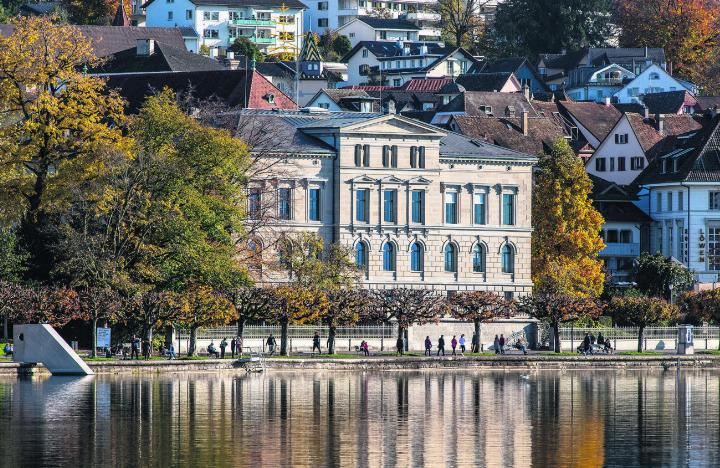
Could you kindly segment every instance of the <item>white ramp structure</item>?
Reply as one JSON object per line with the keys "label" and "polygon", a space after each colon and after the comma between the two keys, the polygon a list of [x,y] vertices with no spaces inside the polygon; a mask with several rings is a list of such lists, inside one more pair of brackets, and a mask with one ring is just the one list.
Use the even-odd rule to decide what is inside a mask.
{"label": "white ramp structure", "polygon": [[95,374],[89,367],[51,326],[46,324],[28,324],[24,325],[13,325],[14,345],[13,361],[27,364],[32,363],[42,363],[54,375],[90,375]]}

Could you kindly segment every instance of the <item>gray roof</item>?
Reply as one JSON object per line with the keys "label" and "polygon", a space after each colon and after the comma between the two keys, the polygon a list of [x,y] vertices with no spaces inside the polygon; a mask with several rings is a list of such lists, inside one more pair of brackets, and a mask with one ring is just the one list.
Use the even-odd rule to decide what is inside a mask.
{"label": "gray roof", "polygon": [[437,112],[463,112],[467,115],[487,115],[486,109],[491,107],[491,114],[498,116],[505,115],[505,110],[509,107],[513,108],[517,113],[524,111],[528,111],[531,117],[537,117],[537,113],[530,103],[525,97],[523,93],[481,92],[467,91],[452,99],[451,101],[438,107]]}
{"label": "gray roof", "polygon": [[100,74],[150,72],[195,72],[217,70],[225,70],[224,66],[216,60],[205,56],[187,51],[184,47],[179,48],[159,42],[155,46],[154,53],[148,56],[138,56],[136,50],[136,46],[109,56],[112,57],[100,67],[92,72]]}
{"label": "gray roof", "polygon": [[394,18],[386,18],[367,16],[358,16],[358,20],[366,24],[375,29],[405,30],[420,30],[421,28],[410,21]]}
{"label": "gray roof", "polygon": [[467,159],[485,159],[489,158],[503,160],[520,160],[529,162],[533,162],[537,160],[536,156],[518,152],[513,150],[494,145],[481,140],[469,138],[453,132],[448,132],[446,136],[441,139],[440,144],[440,158],[452,159],[456,158]]}
{"label": "gray roof", "polygon": [[[192,3],[198,6],[204,5],[211,6],[228,6],[245,7],[249,6],[272,7],[279,7],[283,5],[292,8],[306,9],[308,7],[298,0],[188,0]],[[153,0],[149,0],[141,7],[145,8],[155,1]]]}

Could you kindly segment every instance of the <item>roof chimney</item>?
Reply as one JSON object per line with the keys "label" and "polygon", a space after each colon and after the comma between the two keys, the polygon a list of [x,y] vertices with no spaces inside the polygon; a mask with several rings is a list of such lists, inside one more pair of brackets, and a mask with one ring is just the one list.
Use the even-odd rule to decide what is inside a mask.
{"label": "roof chimney", "polygon": [[655,115],[656,127],[657,131],[661,134],[664,135],[664,114],[659,114],[659,113]]}
{"label": "roof chimney", "polygon": [[154,50],[155,44],[153,39],[137,39],[136,46],[136,56],[149,56],[153,54]]}
{"label": "roof chimney", "polygon": [[521,125],[521,129],[524,136],[528,136],[529,126],[529,113],[527,110],[523,110],[522,112]]}
{"label": "roof chimney", "polygon": [[524,86],[523,84],[522,90],[526,100],[530,101],[530,89],[528,85],[526,83]]}
{"label": "roof chimney", "polygon": [[604,98],[604,103],[606,107],[609,107],[611,104],[611,98],[607,96],[605,97]]}
{"label": "roof chimney", "polygon": [[650,111],[648,107],[646,106],[644,106],[644,119],[649,119],[650,117]]}

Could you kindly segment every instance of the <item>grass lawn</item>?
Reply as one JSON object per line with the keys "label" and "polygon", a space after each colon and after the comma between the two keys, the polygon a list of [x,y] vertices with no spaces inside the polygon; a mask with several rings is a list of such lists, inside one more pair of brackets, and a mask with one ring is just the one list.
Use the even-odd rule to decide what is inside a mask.
{"label": "grass lawn", "polygon": [[702,351],[697,351],[696,354],[713,355],[720,355],[720,350],[700,350]]}
{"label": "grass lawn", "polygon": [[628,352],[623,352],[617,353],[621,355],[636,356],[653,356],[662,355],[663,353],[655,351],[645,351],[641,352],[633,351],[634,352],[626,351]]}
{"label": "grass lawn", "polygon": [[205,356],[181,356],[176,359],[178,360],[206,360],[210,359],[209,357]]}

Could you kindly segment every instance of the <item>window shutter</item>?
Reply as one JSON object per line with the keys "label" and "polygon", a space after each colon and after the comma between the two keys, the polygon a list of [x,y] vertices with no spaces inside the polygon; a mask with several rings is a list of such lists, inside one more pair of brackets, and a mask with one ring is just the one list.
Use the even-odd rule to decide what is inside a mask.
{"label": "window shutter", "polygon": [[370,166],[370,149],[369,145],[364,145],[363,148],[363,164],[366,168]]}
{"label": "window shutter", "polygon": [[382,159],[382,163],[383,167],[389,167],[389,158],[390,148],[387,144],[383,146]]}
{"label": "window shutter", "polygon": [[398,153],[398,147],[395,145],[393,145],[392,148],[391,163],[391,167],[396,168],[398,167],[398,157],[397,159]]}
{"label": "window shutter", "polygon": [[410,149],[410,164],[411,168],[416,168],[417,166],[417,147],[413,145]]}
{"label": "window shutter", "polygon": [[354,157],[355,161],[355,165],[356,167],[360,167],[362,162],[361,159],[361,145],[357,144],[359,145],[355,145],[355,153]]}
{"label": "window shutter", "polygon": [[425,168],[425,148],[424,146],[420,146],[419,149],[419,167],[421,168]]}

